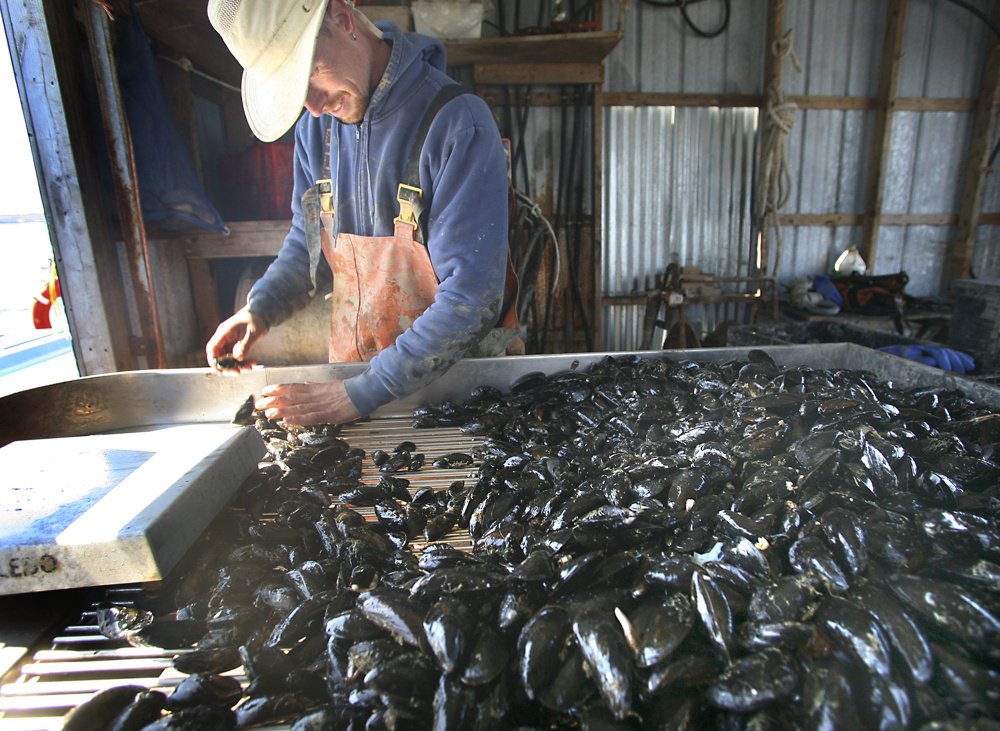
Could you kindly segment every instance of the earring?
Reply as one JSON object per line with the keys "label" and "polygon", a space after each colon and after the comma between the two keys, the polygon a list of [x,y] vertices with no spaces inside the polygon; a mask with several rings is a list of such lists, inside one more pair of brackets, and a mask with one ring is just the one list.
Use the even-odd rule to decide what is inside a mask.
{"label": "earring", "polygon": [[357,35],[352,33],[352,40],[357,41],[358,39]]}

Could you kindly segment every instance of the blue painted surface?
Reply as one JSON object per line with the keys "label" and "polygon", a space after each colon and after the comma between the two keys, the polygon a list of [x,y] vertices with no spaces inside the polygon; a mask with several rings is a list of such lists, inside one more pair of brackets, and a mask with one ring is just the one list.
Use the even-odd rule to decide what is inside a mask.
{"label": "blue painted surface", "polygon": [[71,352],[71,342],[68,334],[61,334],[57,336],[47,335],[20,343],[13,347],[0,347],[0,377],[17,372]]}

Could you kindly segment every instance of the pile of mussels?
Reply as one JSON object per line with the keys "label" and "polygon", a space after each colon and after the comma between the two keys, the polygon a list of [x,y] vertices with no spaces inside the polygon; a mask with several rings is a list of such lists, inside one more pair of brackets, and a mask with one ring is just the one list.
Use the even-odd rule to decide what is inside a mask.
{"label": "pile of mussels", "polygon": [[[481,387],[466,401],[417,410],[414,427],[446,426],[484,437],[477,480],[457,481],[447,490],[407,490],[407,476],[425,460],[408,442],[367,455],[340,439],[338,428],[290,429],[257,417],[270,454],[242,494],[242,503],[203,545],[198,565],[135,607],[109,606],[99,612],[106,634],[164,646],[195,645],[174,661],[187,676],[169,696],[130,685],[101,694],[71,714],[67,728],[223,728],[290,722],[293,729],[997,729],[1000,715],[1000,416],[954,392],[894,387],[858,371],[779,367],[762,351],[743,361],[709,364],[629,357],[609,358],[586,370],[524,376],[508,394]],[[435,540],[454,527],[469,531],[472,552]],[[381,465],[378,484],[360,481],[363,458]],[[249,682],[245,687],[224,672],[242,665]],[[469,461],[454,455],[426,455],[441,465]],[[377,520],[366,520],[352,505],[372,508]]]}

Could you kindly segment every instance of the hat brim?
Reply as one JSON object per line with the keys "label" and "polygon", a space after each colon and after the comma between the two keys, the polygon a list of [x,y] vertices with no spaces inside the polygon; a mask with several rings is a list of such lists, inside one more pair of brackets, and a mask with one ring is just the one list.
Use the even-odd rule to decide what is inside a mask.
{"label": "hat brim", "polygon": [[264,70],[249,68],[244,71],[242,82],[242,97],[245,114],[252,132],[262,141],[271,142],[280,138],[294,125],[301,114],[305,103],[318,33],[326,13],[328,0],[320,0],[298,40],[284,61],[277,68]]}

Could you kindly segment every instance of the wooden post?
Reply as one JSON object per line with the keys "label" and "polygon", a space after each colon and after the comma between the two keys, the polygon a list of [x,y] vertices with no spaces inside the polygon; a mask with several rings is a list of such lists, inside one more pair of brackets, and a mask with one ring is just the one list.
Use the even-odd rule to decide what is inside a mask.
{"label": "wooden post", "polygon": [[870,271],[875,268],[885,186],[891,142],[893,114],[896,108],[897,99],[896,95],[907,6],[907,0],[890,0],[882,60],[875,122],[873,130],[873,147],[870,163],[867,193],[867,208],[864,218],[861,247],[861,253]]}
{"label": "wooden post", "polygon": [[134,152],[113,56],[110,25],[103,6],[88,4],[83,17],[95,78],[116,195],[141,337],[138,341],[147,368],[163,368],[167,365],[144,222],[142,216]]}
{"label": "wooden post", "polygon": [[74,13],[65,2],[0,0],[3,16],[30,143],[36,160],[39,186],[64,299],[77,366],[81,375],[92,375],[136,368],[136,363],[130,347],[128,313],[118,257],[106,218],[100,213],[100,182],[95,152],[89,141],[88,117],[82,106],[85,83],[79,58],[81,51]]}
{"label": "wooden post", "polygon": [[[965,167],[966,173],[960,206],[955,240],[949,245],[948,266],[948,284],[971,275],[971,265],[979,222],[991,148],[996,133],[998,114],[1000,110],[1000,44],[991,36],[992,45],[983,72],[981,89],[976,111],[969,153]],[[993,14],[994,22],[1000,22],[1000,6]]]}

